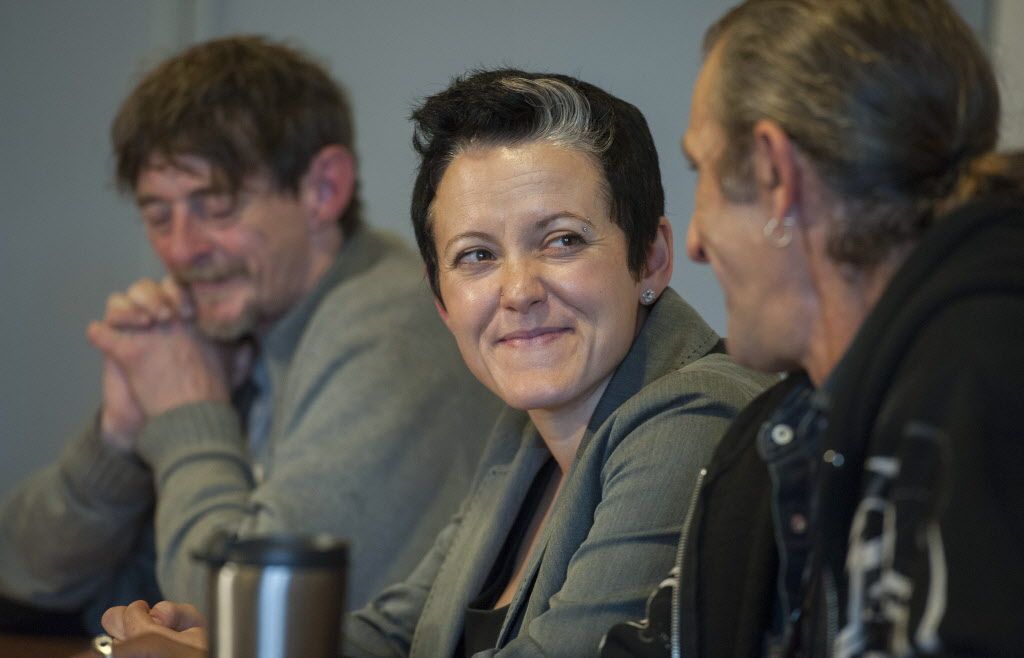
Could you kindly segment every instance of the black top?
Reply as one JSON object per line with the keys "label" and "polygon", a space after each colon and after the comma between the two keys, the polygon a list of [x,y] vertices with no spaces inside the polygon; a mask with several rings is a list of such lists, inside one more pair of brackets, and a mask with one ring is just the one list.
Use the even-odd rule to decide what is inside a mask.
{"label": "black top", "polygon": [[528,492],[500,553],[478,596],[467,605],[462,639],[456,655],[468,656],[495,647],[509,607],[492,608],[508,585],[515,568],[515,560],[556,466],[556,462],[551,458],[538,472]]}

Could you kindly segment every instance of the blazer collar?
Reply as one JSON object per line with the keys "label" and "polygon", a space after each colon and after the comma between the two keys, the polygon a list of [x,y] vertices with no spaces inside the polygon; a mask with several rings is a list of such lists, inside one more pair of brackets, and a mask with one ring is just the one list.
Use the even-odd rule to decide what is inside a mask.
{"label": "blazer collar", "polygon": [[312,291],[301,299],[283,316],[272,327],[261,342],[260,349],[267,358],[278,363],[286,363],[290,361],[310,319],[326,295],[340,283],[370,268],[380,258],[384,249],[385,237],[363,226],[345,238],[340,251],[333,264],[322,276]]}
{"label": "blazer collar", "polygon": [[584,447],[588,439],[617,408],[647,385],[665,375],[686,365],[711,351],[720,338],[694,309],[671,288],[666,288],[658,300],[653,306],[626,356],[613,375],[588,424],[587,430],[580,448]]}

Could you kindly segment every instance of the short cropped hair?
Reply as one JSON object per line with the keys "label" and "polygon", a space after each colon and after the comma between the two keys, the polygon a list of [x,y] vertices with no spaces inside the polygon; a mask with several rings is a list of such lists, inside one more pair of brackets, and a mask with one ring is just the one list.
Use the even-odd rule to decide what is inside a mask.
{"label": "short cropped hair", "polygon": [[729,12],[705,34],[704,56],[718,49],[718,85],[712,92],[712,111],[725,133],[725,148],[715,168],[725,194],[735,201],[750,201],[754,184],[751,159],[753,125],[763,118],[777,123],[815,165],[840,206],[828,239],[829,257],[865,269],[881,263],[896,248],[915,240],[940,217],[975,193],[1019,184],[1021,157],[994,155],[1001,106],[993,71],[970,29],[945,0],[747,0]]}
{"label": "short cropped hair", "polygon": [[[265,172],[278,190],[298,194],[300,182],[316,154],[325,146],[336,144],[354,151],[352,115],[345,93],[320,64],[294,48],[256,36],[237,36],[200,43],[165,61],[147,73],[123,103],[111,128],[118,186],[124,191],[132,190],[151,157],[162,157],[173,163],[178,156],[193,155],[209,162],[219,182],[237,194],[246,176]],[[355,197],[338,220],[344,234],[350,234],[360,223],[360,202]]]}
{"label": "short cropped hair", "polygon": [[447,89],[426,99],[411,115],[415,126],[413,145],[421,159],[412,194],[411,215],[418,246],[423,258],[433,292],[440,299],[437,253],[431,223],[431,207],[442,177],[454,157],[473,146],[508,146],[543,141],[588,155],[601,171],[611,219],[626,234],[629,270],[639,280],[646,266],[647,250],[656,237],[660,217],[664,214],[664,195],[656,150],[647,122],[636,107],[588,83],[563,75],[525,72],[513,69],[481,70],[454,79]]}

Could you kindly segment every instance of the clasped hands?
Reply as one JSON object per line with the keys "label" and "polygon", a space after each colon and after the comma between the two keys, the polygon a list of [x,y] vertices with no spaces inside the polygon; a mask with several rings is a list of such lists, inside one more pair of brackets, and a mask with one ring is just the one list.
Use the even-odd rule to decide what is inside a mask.
{"label": "clasped hands", "polygon": [[236,356],[233,347],[216,343],[199,333],[194,321],[195,309],[187,291],[168,277],[159,282],[148,279],[139,280],[124,292],[112,294],[108,299],[103,320],[91,322],[86,332],[89,341],[103,353],[103,406],[101,416],[101,435],[106,442],[123,453],[132,451],[139,433],[148,419],[182,405],[199,401],[228,401],[230,394],[229,364]]}

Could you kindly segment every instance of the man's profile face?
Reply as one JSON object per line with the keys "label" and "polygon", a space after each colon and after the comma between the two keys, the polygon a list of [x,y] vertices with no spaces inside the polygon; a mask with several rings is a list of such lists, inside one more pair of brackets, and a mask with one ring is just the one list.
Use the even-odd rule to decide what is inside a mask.
{"label": "man's profile face", "polygon": [[268,176],[256,175],[246,178],[237,196],[220,184],[208,162],[192,155],[175,156],[173,163],[159,157],[151,158],[136,182],[135,195],[150,243],[170,275],[191,293],[200,330],[212,338],[229,341],[250,333],[262,333],[313,287],[315,279],[310,271],[312,242],[307,213],[298,197],[275,190]]}
{"label": "man's profile face", "polygon": [[790,368],[803,343],[803,327],[809,326],[804,295],[806,289],[801,270],[789,259],[789,252],[774,245],[765,237],[764,228],[771,218],[770,205],[762,194],[750,202],[735,202],[725,194],[720,179],[721,156],[727,144],[726,134],[717,117],[713,100],[719,80],[718,51],[712,51],[702,68],[693,93],[690,120],[683,142],[684,153],[697,173],[694,209],[687,235],[687,252],[691,259],[710,264],[723,290],[728,319],[727,342],[729,353],[741,364],[768,371]]}

